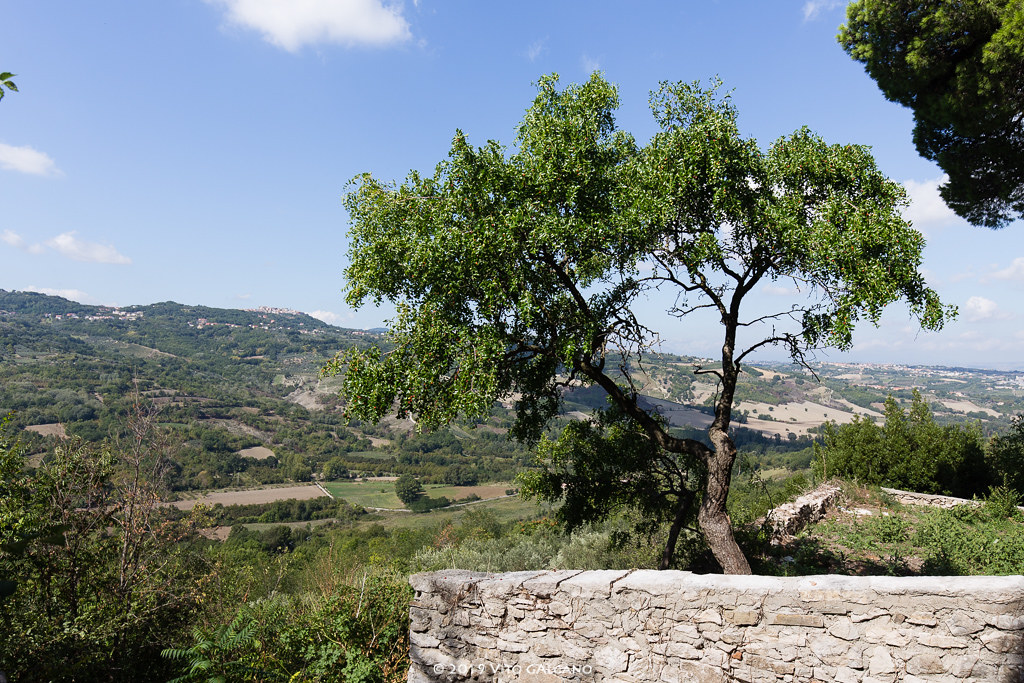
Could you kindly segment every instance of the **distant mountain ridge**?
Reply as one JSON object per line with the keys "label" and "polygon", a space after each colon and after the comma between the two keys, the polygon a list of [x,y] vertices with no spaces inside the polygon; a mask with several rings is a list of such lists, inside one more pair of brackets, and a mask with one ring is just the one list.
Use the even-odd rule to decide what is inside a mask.
{"label": "distant mountain ridge", "polygon": [[24,315],[56,316],[91,317],[99,319],[125,318],[132,314],[165,320],[204,319],[210,324],[230,324],[247,325],[266,324],[270,319],[290,322],[310,330],[329,329],[342,329],[299,311],[283,308],[261,306],[251,309],[227,309],[196,305],[190,305],[169,301],[145,305],[113,306],[83,304],[63,297],[34,292],[0,290],[0,312]]}

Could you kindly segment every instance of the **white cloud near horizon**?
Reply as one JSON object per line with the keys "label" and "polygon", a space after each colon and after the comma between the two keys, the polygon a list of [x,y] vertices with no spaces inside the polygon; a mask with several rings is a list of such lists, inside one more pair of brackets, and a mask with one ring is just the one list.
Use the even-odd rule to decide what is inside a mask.
{"label": "white cloud near horizon", "polygon": [[308,312],[308,315],[331,325],[340,326],[341,323],[351,319],[352,315],[344,315],[329,311],[318,310]]}
{"label": "white cloud near horizon", "polygon": [[98,303],[89,294],[77,289],[39,287],[31,285],[24,288],[22,291],[39,293],[51,296],[56,296],[86,304],[93,304]]}
{"label": "white cloud near horizon", "polygon": [[966,320],[970,322],[977,322],[985,320],[1004,319],[1008,318],[1009,314],[999,309],[998,305],[993,301],[984,297],[978,296],[971,296],[967,301],[963,307]]}
{"label": "white cloud near horizon", "polygon": [[948,176],[944,175],[938,178],[922,181],[908,180],[903,183],[905,189],[910,200],[910,205],[904,212],[903,216],[912,223],[914,228],[924,232],[931,228],[945,226],[961,219],[945,204],[939,193],[939,186],[948,180]]}
{"label": "white cloud near horizon", "polygon": [[803,7],[804,22],[811,21],[817,18],[823,12],[834,9],[840,6],[847,4],[847,0],[808,0]]}
{"label": "white cloud near horizon", "polygon": [[0,168],[27,174],[50,177],[61,176],[62,172],[51,157],[29,146],[18,147],[0,143]]}
{"label": "white cloud near horizon", "polygon": [[131,259],[118,252],[114,246],[84,241],[78,238],[75,231],[70,231],[59,235],[46,241],[44,245],[63,255],[77,261],[97,263],[126,265],[132,263]]}
{"label": "white cloud near horizon", "polygon": [[295,52],[307,45],[330,43],[346,46],[364,45],[382,46],[404,42],[411,38],[411,31],[399,4],[386,5],[379,0],[206,0],[206,2],[223,7],[228,22],[259,32],[266,41],[289,52]]}

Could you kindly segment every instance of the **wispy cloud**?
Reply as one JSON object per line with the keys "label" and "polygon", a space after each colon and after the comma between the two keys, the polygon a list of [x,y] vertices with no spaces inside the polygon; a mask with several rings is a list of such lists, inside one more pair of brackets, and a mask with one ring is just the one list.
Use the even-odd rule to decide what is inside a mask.
{"label": "wispy cloud", "polygon": [[803,7],[804,21],[811,21],[817,19],[823,13],[843,5],[847,4],[847,0],[808,0]]}
{"label": "wispy cloud", "polygon": [[80,303],[91,304],[98,303],[89,294],[77,289],[54,288],[31,286],[23,288],[23,291],[40,293],[52,296],[57,296],[76,301]]}
{"label": "wispy cloud", "polygon": [[530,62],[534,62],[546,49],[546,44],[547,38],[546,38],[533,42],[527,49],[526,55]]}
{"label": "wispy cloud", "polygon": [[28,146],[18,147],[0,143],[0,168],[27,174],[53,177],[63,175],[54,160],[46,154]]}
{"label": "wispy cloud", "polygon": [[995,271],[989,276],[993,279],[1024,282],[1024,257],[1016,257],[1009,267]]}
{"label": "wispy cloud", "polygon": [[205,0],[209,3],[223,7],[227,22],[260,32],[265,41],[293,53],[305,45],[326,44],[383,46],[403,42],[411,37],[410,26],[403,16],[401,6],[396,4],[386,5],[379,0]]}
{"label": "wispy cloud", "polygon": [[580,62],[584,72],[588,75],[596,71],[600,70],[600,64],[599,60],[592,58],[585,54],[581,56]]}
{"label": "wispy cloud", "polygon": [[904,211],[904,218],[912,222],[913,226],[920,231],[924,232],[931,228],[941,227],[962,220],[945,204],[939,193],[939,186],[948,181],[948,176],[944,175],[938,178],[922,181],[908,180],[903,183],[905,189],[910,200],[910,206]]}
{"label": "wispy cloud", "polygon": [[79,239],[75,231],[63,232],[41,244],[29,244],[17,233],[12,230],[4,230],[0,237],[4,242],[13,247],[23,249],[31,254],[40,254],[50,249],[61,255],[77,261],[84,261],[88,263],[114,263],[122,265],[131,263],[131,259],[120,252],[112,245],[104,245]]}
{"label": "wispy cloud", "polygon": [[25,241],[23,237],[10,229],[6,229],[0,235],[0,240],[9,245],[22,250],[35,254],[39,254],[46,250],[41,244],[31,244]]}

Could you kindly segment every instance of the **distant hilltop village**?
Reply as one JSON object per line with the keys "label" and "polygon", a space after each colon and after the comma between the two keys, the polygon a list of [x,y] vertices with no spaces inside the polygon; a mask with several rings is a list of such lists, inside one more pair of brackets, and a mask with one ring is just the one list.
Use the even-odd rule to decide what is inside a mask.
{"label": "distant hilltop village", "polygon": [[242,309],[248,312],[267,314],[301,315],[305,314],[303,312],[291,309],[263,306],[249,309]]}
{"label": "distant hilltop village", "polygon": [[72,312],[61,314],[44,313],[43,318],[51,318],[55,320],[69,319],[104,320],[119,319],[132,321],[141,319],[145,314],[141,311],[127,311],[117,308],[99,307],[98,313],[80,316]]}

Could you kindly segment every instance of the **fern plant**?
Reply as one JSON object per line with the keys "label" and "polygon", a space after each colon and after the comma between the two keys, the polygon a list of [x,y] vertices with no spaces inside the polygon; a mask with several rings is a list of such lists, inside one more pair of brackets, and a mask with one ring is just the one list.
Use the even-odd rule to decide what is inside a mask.
{"label": "fern plant", "polygon": [[209,635],[198,628],[193,630],[194,645],[186,649],[167,648],[161,655],[167,659],[188,662],[188,672],[174,679],[168,683],[225,683],[237,681],[260,681],[277,680],[276,672],[266,671],[261,665],[259,656],[262,645],[255,635],[258,624],[250,610],[243,607],[229,623],[218,626]]}

